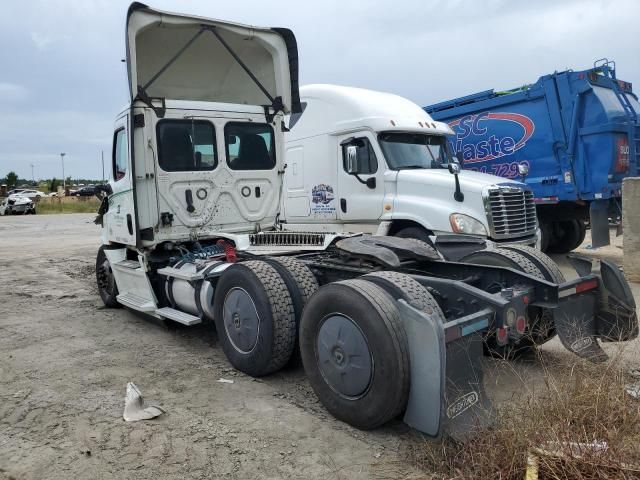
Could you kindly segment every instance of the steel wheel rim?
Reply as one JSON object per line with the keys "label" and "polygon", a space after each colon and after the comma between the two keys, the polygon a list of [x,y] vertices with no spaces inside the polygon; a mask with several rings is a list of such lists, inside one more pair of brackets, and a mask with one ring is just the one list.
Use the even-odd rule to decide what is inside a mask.
{"label": "steel wheel rim", "polygon": [[335,392],[344,398],[353,399],[361,398],[369,390],[373,376],[374,366],[373,358],[366,337],[362,331],[352,319],[340,313],[333,313],[324,318],[318,330],[316,341],[316,358],[319,369],[327,385]]}
{"label": "steel wheel rim", "polygon": [[260,331],[260,318],[253,300],[246,290],[239,287],[234,287],[226,294],[223,307],[223,321],[227,337],[234,349],[243,354],[251,353],[256,346]]}

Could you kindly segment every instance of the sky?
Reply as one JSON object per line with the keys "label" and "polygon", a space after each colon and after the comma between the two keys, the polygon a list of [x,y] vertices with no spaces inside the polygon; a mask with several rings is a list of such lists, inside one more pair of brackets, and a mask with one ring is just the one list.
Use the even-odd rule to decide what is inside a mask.
{"label": "sky", "polygon": [[[481,0],[405,0],[387,1],[367,0],[279,1],[156,0],[147,4],[156,8],[262,26],[292,28],[298,40],[301,84],[330,83],[388,91],[408,98],[422,106],[487,89],[504,90],[535,82],[539,76],[558,70],[590,68],[594,60],[606,57],[616,61],[618,77],[640,86],[640,61],[637,32],[640,4],[638,0]],[[1,0],[0,15],[0,178],[13,169],[22,178],[31,178],[33,169],[35,178],[62,177],[61,152],[65,152],[65,176],[102,179],[101,151],[109,165],[113,124],[115,116],[129,100],[125,66],[124,22],[129,2],[117,0]]]}

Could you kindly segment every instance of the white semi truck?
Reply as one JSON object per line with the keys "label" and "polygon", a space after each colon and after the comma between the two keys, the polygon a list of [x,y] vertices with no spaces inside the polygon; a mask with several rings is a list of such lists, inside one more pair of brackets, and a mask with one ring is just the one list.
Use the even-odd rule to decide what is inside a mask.
{"label": "white semi truck", "polygon": [[[284,115],[301,111],[297,81],[297,45],[289,29],[255,27],[158,11],[134,2],[127,13],[126,38],[130,104],[116,119],[113,137],[112,180],[98,189],[103,199],[96,222],[102,224],[102,244],[96,257],[96,279],[100,296],[107,307],[124,306],[157,319],[189,326],[204,323],[215,329],[225,355],[236,369],[256,377],[280,370],[298,350],[310,383],[324,406],[338,418],[360,428],[373,428],[404,412],[405,422],[433,437],[446,430],[457,436],[489,421],[491,409],[482,384],[482,347],[507,353],[550,338],[556,331],[568,350],[595,361],[606,357],[597,339],[624,340],[638,335],[633,299],[619,269],[604,261],[592,272],[590,259],[574,258],[579,277],[567,283],[549,258],[528,246],[491,249],[480,246],[458,263],[446,261],[434,248],[419,240],[380,236],[285,231],[277,220],[284,173]],[[318,202],[332,203],[331,190],[319,187],[314,195]]]}
{"label": "white semi truck", "polygon": [[436,122],[419,106],[399,96],[370,90],[332,85],[308,85],[300,88],[302,113],[291,115],[289,132],[285,133],[286,157],[284,204],[281,218],[290,230],[336,232],[363,232],[428,240],[444,234],[466,234],[502,244],[536,245],[538,234],[534,200],[530,189],[523,183],[468,170],[460,171],[446,139],[454,133],[446,123]]}

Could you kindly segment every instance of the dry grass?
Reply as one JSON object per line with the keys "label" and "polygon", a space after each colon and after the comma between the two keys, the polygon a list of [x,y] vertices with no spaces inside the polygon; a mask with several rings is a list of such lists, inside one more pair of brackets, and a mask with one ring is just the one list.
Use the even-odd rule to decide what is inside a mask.
{"label": "dry grass", "polygon": [[43,199],[37,204],[36,208],[37,214],[50,214],[73,213],[96,213],[100,205],[100,201],[94,197],[86,198],[79,199],[75,198],[55,199],[57,198]]}
{"label": "dry grass", "polygon": [[[533,391],[529,383],[522,379],[522,391],[510,401],[498,407],[497,421],[492,428],[475,434],[472,439],[462,442],[450,440],[422,445],[411,453],[413,462],[425,471],[437,473],[435,478],[454,479],[482,479],[521,480],[525,478],[528,454],[538,461],[539,480],[558,479],[640,479],[640,400],[635,399],[625,391],[625,386],[634,381],[624,373],[619,355],[607,364],[595,365],[576,359],[574,363],[561,366],[554,364],[552,371],[539,355],[544,371],[543,387]],[[596,442],[604,448],[598,449],[576,446],[576,444],[592,444]]]}

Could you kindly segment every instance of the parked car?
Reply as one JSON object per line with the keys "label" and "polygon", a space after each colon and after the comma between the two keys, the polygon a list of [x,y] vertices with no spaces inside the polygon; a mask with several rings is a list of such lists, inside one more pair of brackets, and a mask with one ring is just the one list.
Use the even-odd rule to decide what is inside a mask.
{"label": "parked car", "polygon": [[7,194],[7,197],[9,197],[9,196],[23,192],[26,189],[17,188],[19,189],[14,189],[10,190]]}
{"label": "parked car", "polygon": [[70,191],[70,196],[91,196],[95,195],[95,186],[86,186],[74,191]]}
{"label": "parked car", "polygon": [[20,194],[12,194],[0,203],[0,215],[23,214],[36,214],[36,209],[35,204],[29,197],[23,196]]}
{"label": "parked car", "polygon": [[21,196],[26,197],[27,197],[33,200],[34,199],[38,200],[42,198],[49,196],[45,193],[41,191],[29,189],[25,189],[18,192]]}

